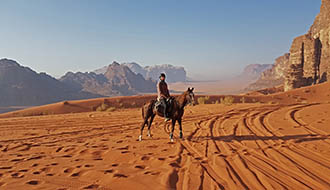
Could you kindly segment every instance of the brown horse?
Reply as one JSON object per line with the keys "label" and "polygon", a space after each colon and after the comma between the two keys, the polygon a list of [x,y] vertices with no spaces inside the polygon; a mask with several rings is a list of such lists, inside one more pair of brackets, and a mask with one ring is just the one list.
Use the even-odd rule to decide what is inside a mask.
{"label": "brown horse", "polygon": [[[180,130],[180,138],[183,138],[182,127],[182,118],[184,114],[184,107],[189,104],[190,104],[194,105],[195,101],[194,100],[194,94],[193,92],[194,88],[190,89],[189,87],[188,90],[173,100],[171,105],[169,106],[171,111],[169,113],[169,117],[172,121],[172,128],[170,134],[170,140],[173,141],[173,134],[175,126],[176,120],[179,124]],[[161,117],[165,117],[164,116],[163,112],[159,112],[155,107],[156,100],[151,100],[150,102],[145,104],[142,108],[142,116],[144,120],[141,126],[141,132],[139,137],[139,141],[142,141],[142,135],[145,125],[148,125],[148,136],[151,137],[150,129],[155,116],[157,115]]]}

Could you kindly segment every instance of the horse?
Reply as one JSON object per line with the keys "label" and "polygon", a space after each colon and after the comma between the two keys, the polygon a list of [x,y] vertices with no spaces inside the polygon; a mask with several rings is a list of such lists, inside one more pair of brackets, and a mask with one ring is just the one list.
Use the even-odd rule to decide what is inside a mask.
{"label": "horse", "polygon": [[[172,143],[173,141],[173,134],[176,122],[178,122],[180,130],[180,136],[181,140],[183,138],[182,125],[182,118],[184,114],[184,110],[185,106],[190,105],[188,104],[193,105],[195,104],[194,95],[194,88],[190,89],[189,87],[186,91],[179,96],[175,98],[173,98],[172,104],[168,106],[170,109],[169,114],[169,118],[172,122],[172,126],[170,134],[170,139]],[[151,100],[151,101],[143,105],[142,110],[142,117],[144,121],[141,125],[141,130],[140,132],[139,141],[142,141],[142,135],[145,125],[148,125],[148,137],[151,137],[151,134],[150,129],[153,121],[156,115],[161,116],[159,117],[164,117],[164,113],[162,111],[158,111],[155,105],[157,101],[155,100]]]}

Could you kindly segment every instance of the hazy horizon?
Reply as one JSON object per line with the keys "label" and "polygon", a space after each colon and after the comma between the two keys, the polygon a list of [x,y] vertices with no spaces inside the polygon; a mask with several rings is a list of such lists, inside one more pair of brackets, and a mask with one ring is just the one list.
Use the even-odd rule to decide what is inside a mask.
{"label": "hazy horizon", "polygon": [[0,33],[0,58],[10,58],[39,72],[45,72],[57,78],[63,75],[68,71],[91,71],[109,64],[113,61],[124,62],[135,62],[145,66],[150,65],[169,64],[185,67],[189,77],[211,80],[219,79],[237,74],[248,64],[272,64],[275,58],[289,51],[290,45],[293,39],[307,31],[319,11],[320,1],[298,0],[269,2],[259,1],[182,1],[92,1],[83,0],[79,1],[48,1],[36,0],[28,3],[22,0],[3,0],[0,13],[0,19],[2,26]]}

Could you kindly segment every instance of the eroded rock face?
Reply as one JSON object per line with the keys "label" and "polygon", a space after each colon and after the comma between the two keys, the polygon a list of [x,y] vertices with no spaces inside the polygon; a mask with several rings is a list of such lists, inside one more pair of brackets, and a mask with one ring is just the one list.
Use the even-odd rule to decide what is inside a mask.
{"label": "eroded rock face", "polygon": [[[170,82],[183,82],[187,80],[187,74],[184,68],[184,67],[179,66],[175,66],[168,64],[149,66],[143,67],[139,65],[140,64],[133,62],[129,62],[131,63],[123,63],[119,65],[127,66],[127,67],[132,71],[136,74],[140,74],[146,79],[158,80],[159,78],[160,73],[165,73],[167,76],[167,81]],[[98,74],[105,74],[108,68],[108,66],[101,68],[94,71],[92,71]]]}
{"label": "eroded rock face", "polygon": [[290,55],[291,54],[287,53],[282,56],[278,57],[275,61],[275,62],[270,69],[268,69],[261,73],[261,75],[256,82],[253,83],[247,87],[246,91],[252,91],[257,90],[274,87],[283,84],[285,77],[289,64],[289,59]]}
{"label": "eroded rock face", "polygon": [[316,18],[308,33],[302,36],[297,37],[293,42],[290,51],[289,66],[288,71],[285,78],[284,86],[284,90],[287,91],[292,89],[310,85],[320,83],[327,81],[330,75],[330,0],[322,0],[322,4],[321,8],[320,13]]}
{"label": "eroded rock face", "polygon": [[141,74],[137,74],[130,70],[130,68],[122,64],[116,63],[118,62],[114,62],[107,67],[105,72],[101,74],[97,74],[93,72],[87,73],[89,72],[83,73],[79,72],[75,73],[69,72],[59,80],[62,82],[70,86],[74,89],[82,91],[89,92],[105,96],[133,95],[141,93],[152,93],[156,92],[156,82],[151,80],[146,80]]}

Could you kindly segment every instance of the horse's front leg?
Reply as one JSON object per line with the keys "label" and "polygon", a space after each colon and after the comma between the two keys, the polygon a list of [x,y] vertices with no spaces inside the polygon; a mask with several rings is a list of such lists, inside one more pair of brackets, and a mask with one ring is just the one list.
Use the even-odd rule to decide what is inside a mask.
{"label": "horse's front leg", "polygon": [[182,125],[182,118],[179,118],[178,121],[180,132],[180,137],[182,140],[183,136]]}
{"label": "horse's front leg", "polygon": [[151,134],[151,130],[150,129],[155,116],[156,115],[152,115],[149,121],[148,126],[148,135],[147,133],[148,137],[149,137],[153,136]]}
{"label": "horse's front leg", "polygon": [[142,138],[143,130],[145,126],[148,122],[148,117],[146,117],[141,125],[140,133],[139,140],[140,141],[142,141]]}
{"label": "horse's front leg", "polygon": [[170,139],[172,143],[173,141],[173,135],[175,127],[176,120],[174,119],[172,119],[172,128],[170,134]]}

